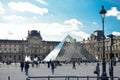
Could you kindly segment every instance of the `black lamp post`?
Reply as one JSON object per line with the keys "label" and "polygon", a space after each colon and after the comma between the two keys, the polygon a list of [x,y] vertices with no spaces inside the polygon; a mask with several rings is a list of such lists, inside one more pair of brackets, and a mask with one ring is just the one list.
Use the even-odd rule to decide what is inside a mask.
{"label": "black lamp post", "polygon": [[102,77],[101,75],[102,79],[103,80],[107,80],[108,78],[107,79],[106,69],[106,65],[105,52],[105,45],[104,38],[105,40],[104,31],[104,20],[106,12],[106,9],[105,11],[104,6],[102,6],[102,10],[101,8],[100,12],[102,20],[102,24],[103,36],[103,48],[102,61]]}
{"label": "black lamp post", "polygon": [[22,38],[22,62],[24,62],[24,40]]}
{"label": "black lamp post", "polygon": [[110,61],[111,73],[110,78],[111,76],[111,80],[113,80],[113,75],[114,77],[113,72],[113,68],[114,70],[113,65],[113,58],[114,56],[112,52],[112,47],[114,43],[113,44],[113,39],[114,35],[110,34],[111,35],[106,36],[110,38]]}

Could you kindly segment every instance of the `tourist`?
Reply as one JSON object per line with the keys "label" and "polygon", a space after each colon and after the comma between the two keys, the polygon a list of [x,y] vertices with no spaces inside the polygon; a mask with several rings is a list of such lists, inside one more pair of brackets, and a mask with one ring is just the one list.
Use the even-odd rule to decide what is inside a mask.
{"label": "tourist", "polygon": [[16,68],[17,64],[17,61],[16,60],[14,62]]}
{"label": "tourist", "polygon": [[50,68],[50,61],[47,62],[48,68]]}
{"label": "tourist", "polygon": [[74,60],[73,63],[73,67],[71,68],[76,69],[75,62]]}
{"label": "tourist", "polygon": [[29,66],[29,62],[25,62],[25,74],[28,75]]}
{"label": "tourist", "polygon": [[39,63],[37,62],[39,61],[35,61],[36,68],[38,68]]}
{"label": "tourist", "polygon": [[51,65],[52,74],[54,74],[55,65],[53,61],[52,60]]}
{"label": "tourist", "polygon": [[24,61],[21,61],[20,64],[21,72],[23,72],[24,65]]}
{"label": "tourist", "polygon": [[34,68],[34,62],[31,62],[32,68]]}
{"label": "tourist", "polygon": [[97,80],[99,80],[100,74],[100,67],[99,63],[97,63],[96,68]]}

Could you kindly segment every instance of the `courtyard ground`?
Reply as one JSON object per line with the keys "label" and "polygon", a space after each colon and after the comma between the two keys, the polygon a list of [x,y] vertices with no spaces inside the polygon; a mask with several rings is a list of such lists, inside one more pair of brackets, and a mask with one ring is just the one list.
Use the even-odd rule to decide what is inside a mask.
{"label": "courtyard ground", "polygon": [[[47,65],[48,64],[40,64],[38,68],[34,67],[33,69],[30,64],[29,72],[29,76],[96,76],[97,75],[92,72],[95,70],[96,63],[87,63],[87,65],[84,64],[86,63],[81,63],[80,65],[76,64],[76,69],[74,69],[72,68],[72,64],[62,64],[62,66],[58,66],[55,70],[55,71],[54,75],[52,74],[51,69],[52,68],[48,68]],[[21,65],[19,64],[18,62],[16,66],[14,63],[8,66],[8,65],[0,63],[0,80],[8,80],[8,78],[9,77],[10,77],[9,79],[12,80],[26,80],[27,76],[25,75],[24,70],[22,73],[19,66]],[[117,63],[116,67],[115,65],[114,68],[114,76],[120,77],[120,63]],[[107,63],[106,70],[108,76],[109,76],[108,71],[108,65]],[[100,64],[100,68],[102,72],[102,64]]]}

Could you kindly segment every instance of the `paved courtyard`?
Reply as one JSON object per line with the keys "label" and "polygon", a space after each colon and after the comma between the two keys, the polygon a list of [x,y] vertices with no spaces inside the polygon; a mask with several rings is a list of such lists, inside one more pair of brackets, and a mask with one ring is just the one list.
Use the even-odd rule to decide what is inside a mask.
{"label": "paved courtyard", "polygon": [[[30,65],[29,74],[29,76],[96,76],[93,72],[95,69],[96,63],[87,63],[87,65],[84,64],[86,63],[81,63],[80,65],[76,64],[76,69],[72,69],[72,64],[62,64],[62,66],[58,66],[55,70],[55,74],[53,75],[50,68],[47,67],[47,64],[40,64],[38,68],[34,67],[33,69]],[[8,80],[8,76],[10,76],[10,80],[26,80],[26,76],[27,77],[23,71],[22,73],[19,66],[19,62],[17,65],[13,64],[12,64],[8,66],[5,64],[0,63],[1,64],[0,67],[0,80]],[[114,68],[114,76],[116,76],[120,77],[120,63],[117,63],[116,67],[115,65]],[[107,75],[109,75],[108,72],[108,63],[107,65],[107,70],[106,68],[107,72]],[[100,68],[102,71],[102,66],[100,63]]]}

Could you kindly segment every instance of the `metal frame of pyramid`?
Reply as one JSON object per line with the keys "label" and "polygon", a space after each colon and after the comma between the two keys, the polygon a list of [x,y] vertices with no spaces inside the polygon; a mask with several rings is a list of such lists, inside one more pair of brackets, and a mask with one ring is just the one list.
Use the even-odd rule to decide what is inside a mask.
{"label": "metal frame of pyramid", "polygon": [[75,41],[75,39],[74,39],[69,35],[67,36],[66,37],[63,41],[61,41],[48,55],[42,60],[45,62],[58,60],[59,61],[71,61],[71,59],[75,59],[76,57],[76,59],[85,60],[96,60],[96,58],[90,54],[90,53],[86,51],[87,50],[80,45],[80,44]]}

